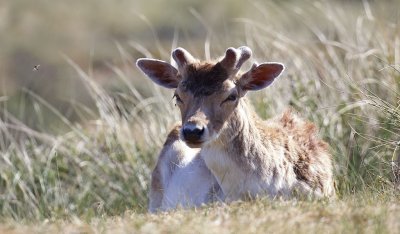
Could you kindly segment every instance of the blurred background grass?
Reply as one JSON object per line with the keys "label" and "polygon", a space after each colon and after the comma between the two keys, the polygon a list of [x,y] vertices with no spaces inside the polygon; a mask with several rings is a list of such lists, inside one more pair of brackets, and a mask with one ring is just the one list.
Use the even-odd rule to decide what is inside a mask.
{"label": "blurred background grass", "polygon": [[[109,90],[118,90],[123,89],[121,82],[117,81],[109,65],[120,67],[124,66],[119,49],[120,45],[129,56],[136,57],[142,55],[134,48],[138,46],[146,48],[153,52],[161,48],[164,53],[168,51],[176,30],[195,47],[204,43],[208,31],[194,15],[198,14],[207,19],[207,24],[214,25],[217,30],[231,30],[232,19],[238,16],[245,17],[249,15],[249,9],[245,4],[238,1],[219,1],[215,3],[211,1],[133,1],[129,0],[111,1],[104,0],[96,1],[49,1],[45,0],[33,1],[15,0],[17,1],[1,1],[0,6],[0,62],[1,66],[0,81],[0,94],[9,97],[8,108],[31,127],[37,128],[39,120],[33,116],[25,114],[34,110],[24,110],[21,115],[19,106],[22,98],[26,97],[20,93],[25,89],[30,90],[44,98],[62,112],[69,119],[75,120],[77,116],[71,108],[71,102],[77,102],[86,105],[93,104],[71,67],[67,66],[63,55],[67,56],[86,70],[93,69],[95,74],[93,77]],[[33,66],[40,64],[40,72],[33,72]],[[133,76],[129,79],[142,79],[142,77]],[[54,120],[50,117],[46,122]],[[27,108],[32,105],[23,105]]]}
{"label": "blurred background grass", "polygon": [[[255,61],[278,61],[286,64],[287,69],[281,79],[269,89],[250,95],[258,113],[266,119],[281,112],[290,105],[320,127],[320,135],[330,143],[335,162],[335,171],[339,196],[343,197],[356,193],[371,192],[392,194],[396,176],[394,172],[399,138],[400,48],[400,2],[395,0],[379,1],[215,1],[176,0],[170,1],[109,1],[105,0],[85,1],[9,0],[0,3],[0,217],[18,219],[38,219],[63,217],[73,215],[88,217],[121,214],[128,208],[139,212],[146,209],[149,176],[158,152],[171,125],[180,118],[173,104],[171,91],[161,89],[153,84],[137,71],[133,63],[140,57],[152,57],[169,61],[171,49],[181,45],[200,58],[218,57],[230,46],[248,45],[253,49]],[[34,70],[35,65],[40,65],[39,70]]]}

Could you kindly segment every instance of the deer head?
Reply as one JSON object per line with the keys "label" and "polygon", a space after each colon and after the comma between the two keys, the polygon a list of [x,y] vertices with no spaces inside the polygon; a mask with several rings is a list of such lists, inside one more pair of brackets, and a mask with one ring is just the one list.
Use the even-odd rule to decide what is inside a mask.
{"label": "deer head", "polygon": [[190,147],[197,148],[217,138],[221,130],[239,103],[248,91],[260,90],[270,85],[281,73],[284,69],[283,64],[277,63],[271,63],[253,64],[252,68],[243,74],[239,73],[240,68],[246,60],[250,59],[252,52],[248,47],[243,46],[239,48],[228,48],[224,57],[214,62],[196,60],[189,52],[182,48],[177,48],[172,52],[172,56],[178,67],[176,68],[164,61],[146,58],[138,59],[136,64],[139,69],[154,82],[164,87],[168,88],[175,89],[175,96],[177,106],[180,108],[182,120],[181,137]]}

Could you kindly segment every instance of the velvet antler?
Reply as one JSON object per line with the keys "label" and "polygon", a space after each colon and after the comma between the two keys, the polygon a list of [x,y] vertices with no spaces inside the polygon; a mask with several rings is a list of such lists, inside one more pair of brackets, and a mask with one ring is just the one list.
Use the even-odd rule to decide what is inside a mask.
{"label": "velvet antler", "polygon": [[226,50],[225,56],[221,59],[219,63],[227,70],[229,74],[236,74],[240,69],[244,62],[250,58],[252,54],[252,53],[251,49],[245,46],[243,46],[236,49],[232,47],[231,47]]}

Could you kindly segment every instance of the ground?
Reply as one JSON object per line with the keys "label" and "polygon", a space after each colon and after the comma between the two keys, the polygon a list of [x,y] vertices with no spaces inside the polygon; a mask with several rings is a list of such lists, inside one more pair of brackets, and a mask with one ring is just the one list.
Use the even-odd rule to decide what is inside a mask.
{"label": "ground", "polygon": [[54,233],[58,232],[65,233],[216,233],[220,234],[227,233],[351,233],[400,233],[400,200],[396,196],[368,193],[370,194],[354,195],[332,201],[273,201],[263,198],[254,201],[240,202],[232,204],[216,204],[194,210],[180,210],[168,213],[152,214],[128,211],[122,216],[100,218],[98,217],[86,221],[77,217],[64,221],[60,220],[52,221],[46,220],[40,223],[23,224],[12,222],[0,225],[0,233]]}

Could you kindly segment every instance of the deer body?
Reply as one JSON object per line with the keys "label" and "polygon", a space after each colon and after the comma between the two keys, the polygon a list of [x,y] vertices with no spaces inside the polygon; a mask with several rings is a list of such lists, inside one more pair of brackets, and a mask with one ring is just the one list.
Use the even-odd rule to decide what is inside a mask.
{"label": "deer body", "polygon": [[[318,140],[315,135],[315,127],[310,123],[305,122],[289,111],[285,113],[283,117],[264,121],[249,110],[245,101],[239,104],[238,112],[233,113],[217,139],[202,147],[201,154],[205,161],[207,166],[216,177],[228,201],[233,201],[248,196],[253,197],[261,195],[267,195],[271,197],[280,197],[289,198],[295,191],[307,196],[328,197],[334,194],[331,161],[324,142]],[[230,121],[237,124],[229,124]]]}
{"label": "deer body", "polygon": [[203,159],[199,156],[199,149],[193,149],[188,147],[184,142],[179,139],[179,134],[180,126],[176,126],[170,133],[159,156],[157,164],[152,174],[152,178],[150,190],[149,208],[150,212],[165,211],[177,208],[178,206],[185,207],[195,207],[217,200],[223,200],[222,194],[218,184],[215,178],[205,164]]}
{"label": "deer body", "polygon": [[271,197],[281,196],[289,198],[297,194],[316,197],[330,197],[334,195],[331,157],[327,150],[327,145],[316,136],[316,128],[313,124],[303,120],[289,111],[285,112],[281,117],[265,121],[261,120],[247,103],[245,96],[248,91],[260,90],[272,84],[275,79],[280,75],[285,67],[279,63],[270,63],[254,64],[250,70],[244,73],[239,72],[241,66],[251,55],[251,50],[247,47],[241,47],[237,49],[229,48],[222,59],[215,61],[210,61],[201,62],[195,59],[185,50],[181,48],[176,49],[172,55],[178,66],[178,70],[167,62],[151,59],[139,59],[137,65],[148,77],[161,86],[175,89],[176,102],[181,111],[182,125],[178,136],[187,147],[200,149],[199,154],[204,161],[206,168],[210,170],[221,188],[227,201],[233,201],[250,196],[267,195]]}

